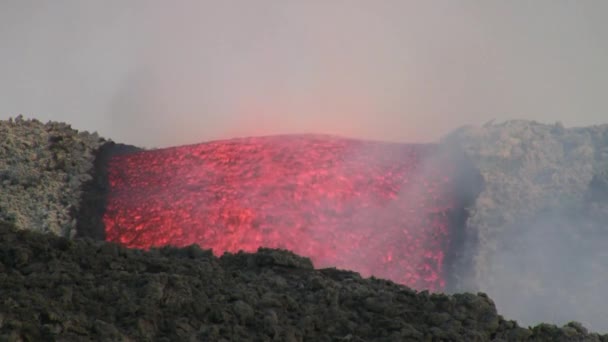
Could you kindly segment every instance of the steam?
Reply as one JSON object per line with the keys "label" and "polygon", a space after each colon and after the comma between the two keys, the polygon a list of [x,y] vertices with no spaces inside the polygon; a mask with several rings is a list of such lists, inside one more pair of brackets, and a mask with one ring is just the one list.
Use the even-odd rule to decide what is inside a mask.
{"label": "steam", "polygon": [[501,236],[499,245],[492,260],[493,275],[481,283],[495,301],[502,314],[508,317],[515,317],[523,324],[535,325],[545,321],[561,325],[571,321],[579,321],[592,331],[608,332],[608,322],[605,315],[608,299],[605,295],[605,285],[608,278],[605,272],[608,266],[605,245],[607,233],[605,223],[574,214],[554,213],[541,214],[533,221],[523,225],[509,236]]}
{"label": "steam", "polygon": [[449,146],[460,142],[479,168],[485,180],[486,186],[471,209],[468,223],[464,258],[457,271],[463,274],[455,291],[482,291],[488,293],[494,300],[500,313],[525,325],[533,325],[543,322],[562,324],[572,321],[579,321],[593,331],[608,332],[608,321],[603,313],[606,307],[605,285],[608,281],[608,264],[604,246],[608,233],[608,190],[606,173],[608,169],[608,125],[566,130],[559,124],[549,125],[520,121],[515,121],[481,127],[464,128],[447,137],[445,141]]}
{"label": "steam", "polygon": [[[429,288],[429,284],[433,283],[433,291],[443,290],[443,281],[450,282],[456,268],[460,271],[464,267],[453,264],[462,252],[466,215],[461,206],[471,206],[481,188],[482,179],[462,151],[448,147],[437,148],[433,145],[378,144],[368,142],[352,148],[343,155],[336,156],[338,164],[329,174],[344,174],[343,165],[364,167],[373,163],[373,168],[381,171],[365,175],[374,178],[374,182],[384,193],[370,206],[363,207],[355,205],[357,209],[341,228],[341,234],[362,237],[365,242],[357,247],[340,251],[340,265],[315,262],[317,267],[335,267],[353,269],[365,277],[373,276],[396,280],[396,276],[420,276],[418,280],[412,280],[407,284],[420,290]],[[377,268],[383,264],[390,268],[392,263],[407,257],[407,262],[411,269],[403,269],[399,275]],[[323,235],[311,235],[312,240],[324,241],[327,237]],[[349,206],[348,202],[340,201],[327,206],[333,208],[339,205]],[[429,281],[430,277],[437,276],[443,280]],[[401,229],[394,229],[386,225],[395,225]],[[378,259],[380,250],[383,258],[382,262]],[[386,195],[394,191],[395,198]],[[401,174],[406,170],[403,178],[394,175]]]}

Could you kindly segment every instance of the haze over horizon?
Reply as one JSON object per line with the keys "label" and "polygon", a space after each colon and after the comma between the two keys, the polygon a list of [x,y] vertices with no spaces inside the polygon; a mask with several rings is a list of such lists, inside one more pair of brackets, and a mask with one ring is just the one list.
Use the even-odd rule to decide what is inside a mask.
{"label": "haze over horizon", "polygon": [[608,2],[552,0],[526,1],[314,1],[310,2],[286,1],[226,1],[218,2],[145,0],[89,2],[62,0],[51,2],[6,0],[0,4],[0,76],[0,120],[21,114],[44,121],[65,121],[79,129],[97,132],[116,141],[149,147],[159,147],[241,136],[290,133],[325,133],[364,138],[410,142],[429,142],[464,124],[482,124],[490,120],[525,119],[576,126],[608,122],[608,66],[608,20]]}

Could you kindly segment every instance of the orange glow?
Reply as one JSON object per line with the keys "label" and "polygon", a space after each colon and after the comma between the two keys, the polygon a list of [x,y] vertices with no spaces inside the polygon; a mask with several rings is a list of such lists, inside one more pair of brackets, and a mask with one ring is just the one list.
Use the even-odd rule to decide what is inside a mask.
{"label": "orange glow", "polygon": [[373,142],[314,135],[289,135],[238,139],[141,152],[113,157],[109,167],[110,192],[104,219],[107,240],[138,248],[166,245],[183,246],[195,243],[220,255],[224,252],[255,251],[258,247],[285,248],[312,259],[316,267],[335,267],[355,270],[363,275],[387,278],[417,289],[442,290],[445,286],[444,273],[444,256],[450,237],[446,212],[453,206],[451,194],[447,193],[450,184],[451,164],[424,170],[425,160],[434,153],[435,146]]}

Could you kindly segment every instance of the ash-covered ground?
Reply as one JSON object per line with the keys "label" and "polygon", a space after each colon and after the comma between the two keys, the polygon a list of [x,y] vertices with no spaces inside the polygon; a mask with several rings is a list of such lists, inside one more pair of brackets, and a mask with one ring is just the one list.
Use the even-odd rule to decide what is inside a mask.
{"label": "ash-covered ground", "polygon": [[[11,227],[73,238],[77,226],[100,224],[86,219],[99,214],[82,205],[83,188],[103,191],[104,184],[91,177],[100,147],[108,143],[94,134],[80,133],[63,124],[24,120],[0,121],[0,217],[2,221],[0,301],[0,329],[2,338],[17,340],[66,339],[147,340],[177,339],[224,340],[415,340],[436,338],[450,340],[599,340],[599,336],[587,334],[577,323],[559,328],[544,324],[528,330],[498,316],[491,300],[482,295],[431,295],[379,280],[362,279],[351,273],[332,270],[312,270],[307,260],[269,249],[253,255],[232,255],[218,258],[196,248],[136,251],[93,240],[68,240],[49,235],[13,231]],[[496,301],[499,312],[525,326],[545,321],[560,325],[577,320],[593,331],[608,332],[604,286],[608,281],[608,259],[604,248],[608,230],[608,126],[567,129],[558,124],[548,125],[524,121],[511,121],[503,124],[463,128],[446,137],[443,142],[463,148],[484,177],[485,187],[469,211],[463,250],[457,254],[449,286],[450,292],[483,291]],[[89,227],[88,232],[99,232],[103,227]],[[86,203],[102,200],[88,197]]]}

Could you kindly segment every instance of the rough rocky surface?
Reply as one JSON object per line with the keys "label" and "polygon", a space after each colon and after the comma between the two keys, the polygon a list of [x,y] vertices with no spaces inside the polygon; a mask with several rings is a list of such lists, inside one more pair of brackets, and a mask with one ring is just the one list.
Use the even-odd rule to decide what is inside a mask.
{"label": "rough rocky surface", "polygon": [[12,222],[18,226],[43,232],[50,232],[63,236],[73,236],[76,232],[74,213],[78,211],[82,184],[91,178],[89,173],[94,161],[93,153],[104,141],[95,134],[76,131],[66,124],[54,122],[44,124],[36,120],[25,120],[21,116],[0,123],[0,220]]}
{"label": "rough rocky surface", "polygon": [[130,250],[114,244],[91,240],[69,239],[15,228],[5,223],[0,223],[0,341],[85,341],[89,340],[120,341],[420,341],[429,340],[469,341],[608,341],[608,337],[589,333],[579,323],[571,323],[561,328],[545,324],[527,330],[498,315],[492,301],[484,294],[460,294],[449,296],[441,294],[418,293],[404,286],[377,279],[361,279],[356,273],[332,269],[314,270],[311,261],[286,251],[263,249],[254,254],[226,254],[220,258],[198,247],[154,249],[150,251]]}
{"label": "rough rocky surface", "polygon": [[505,123],[463,128],[446,137],[447,144],[461,145],[479,169],[485,181],[485,188],[471,210],[467,225],[467,258],[463,258],[458,281],[452,284],[454,291],[471,290],[482,290],[490,295],[504,314],[527,324],[536,324],[539,317],[559,323],[574,319],[583,322],[594,330],[608,331],[607,309],[608,297],[603,294],[608,283],[608,253],[605,247],[608,236],[608,125],[579,128],[565,128],[560,124],[550,125],[527,121],[510,121]]}
{"label": "rough rocky surface", "polygon": [[[576,323],[560,328],[546,324],[527,330],[499,317],[486,296],[416,294],[409,290],[380,280],[363,280],[348,272],[310,270],[307,262],[280,252],[264,251],[256,256],[228,256],[219,260],[195,248],[183,250],[166,249],[147,254],[89,240],[68,241],[52,236],[9,231],[6,226],[74,238],[76,225],[99,225],[85,209],[100,198],[81,198],[82,190],[92,186],[102,192],[104,185],[91,178],[94,156],[109,143],[94,134],[80,133],[61,123],[42,123],[21,118],[0,122],[0,220],[3,228],[0,243],[0,340],[43,340],[52,336],[81,341],[87,334],[101,340],[137,340],[167,337],[196,336],[203,340],[232,340],[245,331],[254,339],[305,340],[310,336],[322,340],[373,340],[431,339],[445,333],[454,334],[444,339],[483,340],[493,339],[580,340],[598,340]],[[486,186],[470,211],[465,248],[453,279],[451,291],[484,291],[495,300],[501,313],[530,326],[542,320],[562,324],[575,319],[595,331],[608,332],[606,285],[608,281],[608,253],[605,247],[608,230],[608,125],[574,129],[525,121],[512,121],[501,124],[462,128],[445,138],[446,143],[462,147],[482,172]],[[459,315],[468,302],[484,303],[488,316]],[[265,291],[275,294],[282,306],[275,310],[262,304]],[[385,292],[390,293],[386,308],[365,303],[385,296]],[[245,293],[253,299],[233,298],[232,293]],[[203,312],[191,303],[206,300]],[[97,240],[102,237],[99,227],[91,230]],[[357,333],[339,335],[356,325]],[[278,265],[300,260],[298,265]],[[335,303],[335,298],[352,298]],[[315,292],[309,286],[322,286]],[[133,148],[122,146],[126,153]],[[394,298],[406,298],[403,303]]]}

